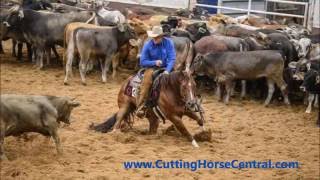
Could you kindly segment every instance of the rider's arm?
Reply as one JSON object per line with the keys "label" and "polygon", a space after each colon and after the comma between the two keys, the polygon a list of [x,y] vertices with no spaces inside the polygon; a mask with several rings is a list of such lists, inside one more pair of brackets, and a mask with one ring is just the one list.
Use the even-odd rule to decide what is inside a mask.
{"label": "rider's arm", "polygon": [[151,58],[149,54],[149,50],[148,50],[150,45],[149,44],[151,43],[146,43],[143,48],[141,53],[140,60],[140,66],[145,67],[152,67],[156,66],[156,60],[151,59]]}
{"label": "rider's arm", "polygon": [[175,64],[176,56],[175,48],[172,40],[170,40],[166,48],[167,48],[168,55],[167,58],[168,58],[167,61],[168,59],[166,70],[167,72],[171,72],[173,69]]}

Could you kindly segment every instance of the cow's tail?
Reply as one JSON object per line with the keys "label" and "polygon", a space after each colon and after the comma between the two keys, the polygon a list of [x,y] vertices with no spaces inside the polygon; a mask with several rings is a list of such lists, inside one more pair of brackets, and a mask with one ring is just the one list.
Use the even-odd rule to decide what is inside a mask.
{"label": "cow's tail", "polygon": [[67,49],[66,50],[67,46],[67,32],[69,25],[67,25],[64,30],[64,34],[63,45],[64,52],[63,53],[63,65],[65,66],[66,65],[66,61]]}
{"label": "cow's tail", "polygon": [[66,66],[71,65],[72,67],[72,63],[74,56],[75,49],[76,37],[75,39],[76,34],[76,30],[74,30],[74,31],[70,33],[69,39],[67,40],[68,42],[66,50],[66,57],[67,59]]}
{"label": "cow's tail", "polygon": [[97,132],[106,133],[112,130],[116,122],[116,117],[117,113],[115,113],[104,122],[100,124],[95,125],[92,123],[89,127],[89,129],[97,131]]}
{"label": "cow's tail", "polygon": [[187,53],[186,60],[185,64],[186,66],[185,70],[188,72],[189,72],[192,64],[192,62],[194,58],[195,51],[194,50],[193,42],[190,41],[188,44],[188,49]]}
{"label": "cow's tail", "polygon": [[88,20],[84,23],[88,24],[94,19],[96,18],[96,13],[95,12],[91,12],[93,13],[89,20]]}
{"label": "cow's tail", "polygon": [[249,50],[249,46],[247,42],[246,41],[242,39],[241,41],[240,39],[240,49],[239,47],[240,52],[247,51]]}

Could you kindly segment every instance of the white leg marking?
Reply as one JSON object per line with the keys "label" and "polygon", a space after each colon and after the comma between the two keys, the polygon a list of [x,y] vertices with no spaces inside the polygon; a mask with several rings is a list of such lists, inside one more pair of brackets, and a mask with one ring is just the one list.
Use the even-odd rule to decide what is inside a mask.
{"label": "white leg marking", "polygon": [[196,140],[193,139],[192,141],[192,145],[196,148],[199,148],[199,145],[197,144]]}

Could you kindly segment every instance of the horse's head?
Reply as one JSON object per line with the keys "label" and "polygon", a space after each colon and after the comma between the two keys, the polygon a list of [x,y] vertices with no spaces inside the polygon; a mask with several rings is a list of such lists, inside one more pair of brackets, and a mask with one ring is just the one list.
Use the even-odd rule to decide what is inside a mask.
{"label": "horse's head", "polygon": [[193,77],[192,77],[191,73],[186,71],[182,71],[179,80],[180,89],[179,87],[181,97],[182,97],[185,104],[186,109],[190,111],[194,111],[194,112],[199,110],[198,107],[198,99],[196,95],[196,84]]}

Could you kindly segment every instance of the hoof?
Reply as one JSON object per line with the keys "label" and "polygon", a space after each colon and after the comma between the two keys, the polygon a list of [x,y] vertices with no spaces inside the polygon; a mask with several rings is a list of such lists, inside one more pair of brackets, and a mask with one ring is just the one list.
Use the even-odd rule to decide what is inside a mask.
{"label": "hoof", "polygon": [[311,110],[306,110],[305,113],[310,114],[311,112]]}
{"label": "hoof", "polygon": [[86,82],[82,82],[81,83],[83,86],[87,86],[87,83]]}
{"label": "hoof", "polygon": [[66,86],[70,84],[68,82],[64,82],[64,86],[65,84]]}

